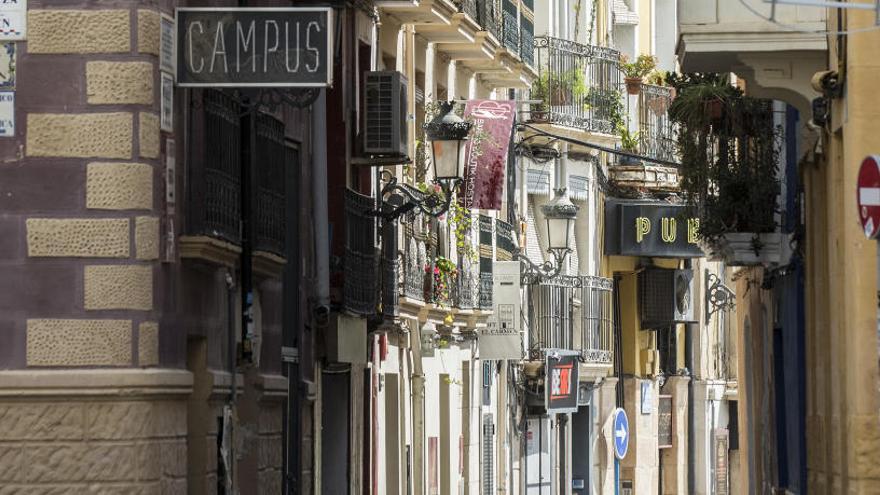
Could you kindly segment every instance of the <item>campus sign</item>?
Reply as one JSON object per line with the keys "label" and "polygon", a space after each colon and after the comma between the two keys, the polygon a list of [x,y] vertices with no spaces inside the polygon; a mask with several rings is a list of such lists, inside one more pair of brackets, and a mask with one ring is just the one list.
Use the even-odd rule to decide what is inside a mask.
{"label": "campus sign", "polygon": [[332,71],[332,9],[328,7],[303,8],[177,8],[176,28],[177,38],[177,84],[183,87],[323,87],[331,85]]}
{"label": "campus sign", "polygon": [[699,233],[699,219],[690,207],[683,205],[672,205],[664,203],[637,201],[607,200],[605,206],[605,253],[611,255],[681,258],[696,258],[705,256],[698,245]]}

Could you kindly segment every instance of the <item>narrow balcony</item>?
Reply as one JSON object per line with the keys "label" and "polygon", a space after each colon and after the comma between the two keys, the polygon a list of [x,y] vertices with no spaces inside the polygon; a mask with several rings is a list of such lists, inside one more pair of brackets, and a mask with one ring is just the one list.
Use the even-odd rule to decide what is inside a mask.
{"label": "narrow balcony", "polygon": [[531,98],[542,100],[541,104],[532,106],[530,120],[534,123],[548,123],[606,135],[613,134],[613,122],[623,113],[623,99],[621,74],[618,67],[619,52],[609,48],[587,45],[548,36],[534,37],[534,65],[538,72],[538,78],[532,86]]}
{"label": "narrow balcony", "polygon": [[[479,262],[466,258],[455,261],[452,271],[446,260],[437,254],[438,237],[434,234],[416,232],[412,225],[405,225],[404,230],[401,265],[402,273],[400,291],[403,301],[411,305],[433,305],[441,309],[461,311],[491,311],[493,303],[491,273],[482,274],[480,270]],[[485,278],[489,283],[482,283]]]}
{"label": "narrow balcony", "polygon": [[605,278],[588,276],[559,276],[530,286],[530,331],[529,335],[530,355],[540,354],[542,349],[560,349],[575,350],[580,353],[582,363],[593,366],[610,366],[613,362],[613,280]]}
{"label": "narrow balcony", "polygon": [[[677,162],[675,136],[675,128],[668,116],[668,111],[673,99],[673,88],[643,84],[638,97],[638,154],[645,157],[670,162]],[[625,157],[619,157],[614,164],[609,167],[609,177],[616,185],[654,191],[674,192],[679,190],[679,173],[677,168],[647,161],[635,160]]]}

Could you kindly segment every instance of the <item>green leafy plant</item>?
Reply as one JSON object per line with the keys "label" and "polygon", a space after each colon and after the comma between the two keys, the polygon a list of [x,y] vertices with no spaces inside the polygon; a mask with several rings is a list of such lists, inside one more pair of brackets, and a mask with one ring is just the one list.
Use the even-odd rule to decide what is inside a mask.
{"label": "green leafy plant", "polygon": [[641,54],[634,61],[630,61],[629,57],[625,55],[621,55],[620,62],[620,69],[627,78],[639,79],[643,78],[656,68],[657,62],[657,58],[651,55]]}
{"label": "green leafy plant", "polygon": [[442,256],[437,256],[434,261],[433,268],[430,264],[426,266],[426,271],[433,271],[433,282],[432,286],[433,292],[432,296],[435,303],[442,306],[449,302],[450,292],[458,277],[458,271],[455,263],[451,260]]}
{"label": "green leafy plant", "polygon": [[668,72],[660,70],[655,70],[650,72],[645,79],[646,83],[656,86],[666,86],[667,82],[667,78]]}
{"label": "green leafy plant", "polygon": [[608,122],[608,134],[615,133],[624,122],[623,114],[624,110],[623,105],[622,92],[618,89],[611,89],[600,87],[594,87],[589,90],[585,99],[585,105],[593,111],[594,118]]}
{"label": "green leafy plant", "polygon": [[640,134],[638,131],[632,132],[624,125],[622,123],[616,128],[621,141],[621,149],[628,152],[637,153],[639,149],[640,142],[639,138]]}
{"label": "green leafy plant", "polygon": [[579,65],[563,72],[556,72],[547,67],[543,71],[539,78],[532,85],[531,98],[543,100],[543,105],[538,105],[539,109],[544,109],[550,105],[566,105],[575,104],[583,100],[588,92],[584,68]]}
{"label": "green leafy plant", "polygon": [[700,236],[710,243],[717,242],[725,233],[747,232],[756,234],[774,232],[776,228],[776,201],[780,188],[777,172],[781,130],[774,127],[772,107],[769,101],[746,97],[739,89],[729,85],[727,76],[716,74],[671,75],[669,80],[678,93],[669,110],[669,116],[679,127],[677,141],[681,158],[681,186],[684,194],[697,209],[700,217]]}

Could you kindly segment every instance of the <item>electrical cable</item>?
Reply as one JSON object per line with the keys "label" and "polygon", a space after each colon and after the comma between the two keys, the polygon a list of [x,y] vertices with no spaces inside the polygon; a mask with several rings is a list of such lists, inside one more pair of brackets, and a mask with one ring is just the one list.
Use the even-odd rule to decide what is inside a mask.
{"label": "electrical cable", "polygon": [[772,17],[767,17],[762,14],[744,0],[738,0],[740,4],[757,17],[761,19],[786,29],[790,31],[809,34],[820,34],[828,36],[843,36],[868,32],[880,31],[880,25],[866,27],[846,30],[830,31],[832,30],[815,30],[805,29],[792,25],[780,22]]}

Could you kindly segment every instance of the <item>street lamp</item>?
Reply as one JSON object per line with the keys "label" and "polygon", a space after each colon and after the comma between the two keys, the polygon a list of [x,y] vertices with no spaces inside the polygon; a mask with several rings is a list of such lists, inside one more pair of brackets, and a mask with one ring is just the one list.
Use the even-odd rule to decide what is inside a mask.
{"label": "street lamp", "polygon": [[456,186],[463,180],[464,172],[466,143],[472,124],[455,115],[453,102],[439,102],[439,111],[431,121],[424,124],[425,135],[429,145],[434,174],[434,182],[440,186],[440,194],[421,191],[409,185],[397,183],[397,178],[387,171],[383,171],[383,181],[386,183],[382,190],[383,206],[376,213],[387,220],[394,220],[417,207],[423,213],[436,217],[448,212]]}
{"label": "street lamp", "polygon": [[519,258],[527,264],[523,274],[526,279],[552,278],[560,274],[566,256],[572,251],[571,246],[572,235],[579,207],[572,203],[569,199],[565,187],[555,190],[554,198],[541,208],[547,222],[548,242],[547,250],[553,257],[553,261],[549,260],[537,265],[520,252]]}

